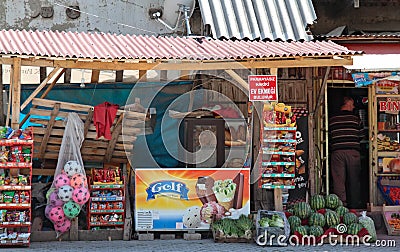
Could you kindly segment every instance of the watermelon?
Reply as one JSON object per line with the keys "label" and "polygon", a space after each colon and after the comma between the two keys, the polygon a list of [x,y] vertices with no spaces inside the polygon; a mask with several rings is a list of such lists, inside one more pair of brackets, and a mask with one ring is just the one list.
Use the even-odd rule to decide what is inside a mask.
{"label": "watermelon", "polygon": [[287,212],[293,215],[294,214],[294,210],[295,209],[291,208],[287,210]]}
{"label": "watermelon", "polygon": [[343,206],[338,206],[335,211],[336,211],[336,212],[339,216],[343,216],[347,213],[349,212],[348,208],[347,208]]}
{"label": "watermelon", "polygon": [[321,209],[325,207],[325,200],[323,196],[321,195],[313,195],[310,200],[310,206],[313,210],[317,210]]}
{"label": "watermelon", "polygon": [[319,226],[325,226],[325,222],[326,223],[324,215],[320,213],[313,213],[309,218],[309,225],[314,226],[312,225]]}
{"label": "watermelon", "polygon": [[300,219],[304,219],[309,217],[311,213],[311,208],[308,203],[304,202],[301,202],[297,203],[294,209],[294,214],[300,218]]}
{"label": "watermelon", "polygon": [[288,219],[288,221],[290,225],[291,230],[294,230],[295,227],[300,226],[301,226],[301,219],[297,216],[293,216],[295,215],[291,216]]}
{"label": "watermelon", "polygon": [[340,222],[340,218],[338,214],[336,212],[332,211],[327,211],[325,214],[326,225],[329,227],[333,227],[336,228],[336,227]]}
{"label": "watermelon", "polygon": [[300,233],[301,235],[305,235],[309,234],[307,232],[307,228],[304,226],[298,226],[296,227],[295,227],[294,231],[296,231]]}
{"label": "watermelon", "polygon": [[326,196],[325,203],[326,207],[330,209],[335,209],[339,206],[339,202],[340,200],[338,196],[334,194],[330,194]]}
{"label": "watermelon", "polygon": [[324,231],[322,227],[320,226],[311,226],[309,230],[309,235],[311,235],[315,237],[319,237],[323,235]]}
{"label": "watermelon", "polygon": [[345,213],[343,217],[343,223],[347,225],[349,225],[353,223],[357,223],[358,222],[358,218],[357,218],[356,214],[349,212],[347,213]]}
{"label": "watermelon", "polygon": [[362,228],[363,228],[362,224],[358,223],[352,223],[348,226],[347,233],[353,235],[357,235]]}

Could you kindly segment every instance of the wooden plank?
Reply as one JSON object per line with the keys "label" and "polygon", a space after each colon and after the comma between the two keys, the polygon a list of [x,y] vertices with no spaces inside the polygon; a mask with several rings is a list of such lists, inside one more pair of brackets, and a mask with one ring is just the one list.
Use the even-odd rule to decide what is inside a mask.
{"label": "wooden plank", "polygon": [[123,70],[118,70],[117,69],[116,74],[115,82],[123,82]]}
{"label": "wooden plank", "polygon": [[42,159],[44,154],[46,150],[47,143],[54,125],[55,120],[60,108],[60,104],[58,103],[56,104],[55,105],[53,110],[51,113],[51,117],[49,122],[46,128],[46,132],[43,138],[43,140],[40,147],[39,154],[39,158]]}
{"label": "wooden plank", "polygon": [[130,195],[128,189],[128,174],[127,169],[131,169],[130,168],[129,162],[128,164],[124,164],[122,168],[123,174],[123,175],[126,179],[125,180],[125,189],[124,187],[125,192],[124,192],[126,197],[125,198],[125,216],[124,227],[123,240],[129,240],[131,239],[132,225],[132,216],[130,199]]}
{"label": "wooden plank", "polygon": [[36,168],[32,169],[32,175],[37,176],[54,176],[55,171],[55,167],[54,169],[45,169],[39,168]]}
{"label": "wooden plank", "polygon": [[91,82],[92,83],[97,83],[99,82],[100,70],[95,70],[97,69],[93,70],[92,69]]}
{"label": "wooden plank", "polygon": [[249,87],[248,83],[239,76],[235,71],[231,70],[227,69],[229,70],[225,70],[225,72],[229,74],[235,81],[239,83],[244,90],[244,91],[248,92],[249,91]]}
{"label": "wooden plank", "polygon": [[[60,109],[77,111],[81,111],[86,113],[94,106],[80,104],[64,102],[57,101],[45,99],[36,98],[32,100],[32,104],[41,106],[46,107],[53,107],[55,103],[60,103],[61,105]],[[117,110],[117,115],[119,115],[126,112],[129,116],[129,118],[133,118],[134,117],[140,119],[145,120],[146,116],[146,114],[144,113],[140,113],[132,111]]]}
{"label": "wooden plank", "polygon": [[21,59],[19,58],[14,58],[13,61],[12,70],[13,68],[12,75],[12,106],[11,127],[14,129],[20,128],[19,127],[20,112],[21,86]]}
{"label": "wooden plank", "polygon": [[32,100],[47,84],[50,79],[60,70],[60,67],[57,67],[52,70],[52,71],[41,83],[31,94],[24,102],[21,106],[21,110],[23,110]]}
{"label": "wooden plank", "polygon": [[[218,70],[252,68],[281,68],[304,67],[318,67],[352,65],[353,61],[350,54],[341,58],[325,57],[297,57],[273,59],[265,58],[257,60],[253,59],[237,61],[220,61],[216,60],[204,61],[183,61],[174,63],[168,62],[154,62],[150,63],[144,62],[117,61],[117,60],[109,62],[100,62],[76,60],[54,60],[52,65],[64,68],[83,69],[114,70]],[[34,63],[27,61],[23,65],[33,65]]]}
{"label": "wooden plank", "polygon": [[71,75],[72,71],[71,69],[66,69],[64,77],[64,83],[70,83],[71,79]]}
{"label": "wooden plank", "polygon": [[108,144],[105,156],[105,162],[110,162],[111,158],[113,154],[118,137],[120,134],[122,130],[122,125],[123,115],[125,114],[121,114],[118,119],[114,128],[112,132],[112,137]]}
{"label": "wooden plank", "polygon": [[274,197],[275,211],[283,211],[282,193],[282,189],[278,188],[275,188],[274,191]]}
{"label": "wooden plank", "polygon": [[90,108],[88,112],[88,114],[84,124],[84,142],[85,140],[88,132],[92,121],[94,110],[95,109]]}
{"label": "wooden plank", "polygon": [[145,82],[146,80],[147,82],[147,71],[145,70],[139,70],[139,81]]}
{"label": "wooden plank", "polygon": [[[5,125],[8,127],[10,123],[10,118],[12,99],[13,82],[13,69],[11,66],[10,80],[9,97],[7,108],[6,123]],[[1,60],[1,56],[0,58]]]}
{"label": "wooden plank", "polygon": [[[60,72],[54,79],[51,83],[43,93],[40,97],[41,99],[45,98],[55,85],[57,82],[65,72],[65,68],[63,68]],[[24,119],[20,122],[20,129],[22,126],[26,121],[29,117],[31,112],[30,111],[25,115]],[[36,105],[32,106],[35,108],[38,106]]]}
{"label": "wooden plank", "polygon": [[69,232],[70,239],[71,241],[75,241],[79,240],[78,229],[79,229],[78,226],[78,218],[76,217],[71,220],[71,226]]}

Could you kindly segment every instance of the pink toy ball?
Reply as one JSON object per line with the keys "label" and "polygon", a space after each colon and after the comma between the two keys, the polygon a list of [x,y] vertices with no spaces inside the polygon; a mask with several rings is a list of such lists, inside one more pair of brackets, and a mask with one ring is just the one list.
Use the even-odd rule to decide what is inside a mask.
{"label": "pink toy ball", "polygon": [[62,206],[65,203],[59,198],[58,193],[58,191],[56,190],[52,192],[49,197],[49,203],[54,207]]}
{"label": "pink toy ball", "polygon": [[52,205],[47,205],[45,209],[45,213],[44,211],[46,218],[51,219],[49,217],[50,211],[55,207]]}
{"label": "pink toy ball", "polygon": [[57,189],[65,185],[70,185],[70,181],[69,176],[64,173],[60,173],[62,174],[58,174],[54,179],[54,185]]}
{"label": "pink toy ball", "polygon": [[81,187],[86,187],[88,186],[87,182],[87,178],[82,173],[78,173],[74,175],[73,175],[70,181],[70,183],[71,187],[76,188],[74,189]]}
{"label": "pink toy ball", "polygon": [[82,205],[86,203],[89,199],[90,195],[88,189],[84,187],[79,187],[73,190],[72,197],[73,201],[80,205]]}
{"label": "pink toy ball", "polygon": [[62,207],[58,206],[59,207],[54,207],[50,210],[49,215],[49,219],[54,223],[60,223],[64,222],[66,218]]}
{"label": "pink toy ball", "polygon": [[69,219],[68,218],[64,218],[66,219],[62,222],[56,223],[54,225],[55,231],[59,233],[63,233],[67,232],[70,228],[71,227],[71,223]]}

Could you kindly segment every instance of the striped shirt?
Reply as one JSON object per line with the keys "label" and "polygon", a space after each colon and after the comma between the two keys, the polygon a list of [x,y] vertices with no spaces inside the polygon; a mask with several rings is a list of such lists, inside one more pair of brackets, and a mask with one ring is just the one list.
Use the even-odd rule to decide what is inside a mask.
{"label": "striped shirt", "polygon": [[329,136],[331,151],[340,150],[351,149],[356,150],[360,150],[360,142],[364,136],[364,127],[359,117],[355,115],[350,111],[341,111],[329,119]]}

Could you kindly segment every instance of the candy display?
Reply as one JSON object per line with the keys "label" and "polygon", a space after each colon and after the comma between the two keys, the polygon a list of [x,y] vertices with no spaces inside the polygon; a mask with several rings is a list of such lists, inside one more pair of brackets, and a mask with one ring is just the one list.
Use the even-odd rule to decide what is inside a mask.
{"label": "candy display", "polygon": [[113,167],[115,168],[99,169],[92,169],[92,179],[94,184],[107,183],[113,183],[120,184],[122,183],[121,178],[121,173],[119,168],[117,167]]}
{"label": "candy display", "polygon": [[22,245],[26,246],[30,244],[31,214],[31,176],[33,148],[32,134],[32,130],[13,130],[9,127],[4,127],[0,126],[0,203],[1,207],[0,212],[0,246],[18,245]]}

